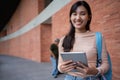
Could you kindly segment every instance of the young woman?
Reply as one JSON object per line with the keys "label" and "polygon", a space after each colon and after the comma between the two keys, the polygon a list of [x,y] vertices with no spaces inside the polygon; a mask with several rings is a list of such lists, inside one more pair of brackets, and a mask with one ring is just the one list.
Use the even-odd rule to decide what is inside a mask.
{"label": "young woman", "polygon": [[[102,74],[106,73],[109,68],[108,60],[107,56],[107,52],[104,41],[103,39],[102,44],[102,61],[103,61],[101,66],[96,68],[97,57],[96,40],[95,36],[95,32],[90,31],[90,24],[92,17],[91,9],[90,8],[88,4],[84,1],[79,1],[75,3],[74,3],[71,8],[70,13],[70,21],[71,27],[70,25],[70,30],[67,35],[66,35],[62,38],[61,39],[59,45],[59,53],[64,52],[85,52],[87,57],[88,62],[88,66],[86,66],[80,62],[78,62],[74,63],[72,60],[64,61],[63,60],[60,54],[59,55],[59,60],[58,67],[59,71],[63,73],[67,73],[65,80],[95,80],[99,79],[95,75]],[[76,69],[77,71],[78,72],[74,72],[71,70]]]}

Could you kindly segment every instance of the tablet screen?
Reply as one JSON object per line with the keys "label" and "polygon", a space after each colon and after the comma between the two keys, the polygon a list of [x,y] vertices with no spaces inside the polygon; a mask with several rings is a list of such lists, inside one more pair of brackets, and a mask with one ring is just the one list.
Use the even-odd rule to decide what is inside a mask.
{"label": "tablet screen", "polygon": [[87,66],[88,66],[88,64],[86,54],[85,52],[63,52],[61,53],[60,53],[62,57],[63,61],[71,60],[75,61],[73,62],[79,61]]}

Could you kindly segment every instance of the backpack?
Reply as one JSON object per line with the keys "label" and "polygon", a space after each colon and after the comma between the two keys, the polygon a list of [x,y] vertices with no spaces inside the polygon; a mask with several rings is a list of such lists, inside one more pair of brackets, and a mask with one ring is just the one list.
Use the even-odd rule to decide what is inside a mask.
{"label": "backpack", "polygon": [[[102,53],[101,55],[102,51],[102,34],[100,32],[96,32],[96,40],[97,52],[98,52],[97,57],[97,67],[99,67],[101,63],[102,59],[101,58]],[[101,74],[100,80],[112,80],[112,64],[111,59],[109,53],[107,53],[108,57],[109,68],[108,72],[102,75]]]}

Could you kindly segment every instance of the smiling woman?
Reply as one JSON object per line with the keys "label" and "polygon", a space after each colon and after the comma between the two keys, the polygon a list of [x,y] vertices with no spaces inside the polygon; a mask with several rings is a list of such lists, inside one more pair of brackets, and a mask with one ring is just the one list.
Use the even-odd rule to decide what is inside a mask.
{"label": "smiling woman", "polygon": [[[65,36],[61,38],[59,45],[59,61],[58,68],[60,72],[67,73],[67,74],[64,80],[99,80],[99,79],[98,75],[103,74],[104,74],[108,71],[109,67],[107,55],[107,51],[105,45],[104,38],[102,41],[102,62],[101,66],[97,67],[96,68],[97,59],[97,55],[96,40],[96,32],[94,32],[90,31],[90,24],[92,16],[91,10],[90,7],[87,2],[83,1],[77,1],[77,2],[73,4],[70,10],[70,22],[71,26],[70,27],[70,31]],[[64,52],[74,52],[72,53],[79,52],[85,52],[86,56],[87,56],[88,66],[84,65],[81,61],[77,61],[75,62],[72,60],[66,60],[65,62],[60,54]],[[77,72],[73,72],[73,71],[75,68]]]}

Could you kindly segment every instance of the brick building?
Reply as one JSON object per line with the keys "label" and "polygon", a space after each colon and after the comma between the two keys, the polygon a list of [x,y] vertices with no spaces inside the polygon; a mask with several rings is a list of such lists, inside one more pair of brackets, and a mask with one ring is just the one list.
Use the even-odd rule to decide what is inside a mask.
{"label": "brick building", "polygon": [[[3,54],[16,56],[29,59],[40,62],[48,62],[49,60],[50,55],[49,48],[50,45],[55,38],[60,38],[68,31],[69,27],[69,10],[72,4],[78,0],[71,0],[67,1],[69,2],[68,4],[61,8],[47,20],[49,20],[49,22],[46,21],[40,24],[28,31],[21,35],[8,40],[6,40],[0,41],[0,54]],[[107,48],[109,52],[112,59],[113,71],[113,80],[119,80],[120,78],[119,74],[120,74],[119,66],[120,66],[119,62],[120,56],[120,32],[120,1],[118,0],[85,0],[90,4],[92,11],[92,15],[91,30],[94,31],[98,31],[102,32],[105,38]],[[6,26],[7,26],[0,34],[1,37],[6,36],[12,33],[14,33],[22,28],[32,20],[38,15],[45,9],[47,3],[44,1],[48,1],[46,0],[21,0],[21,1],[14,14]],[[45,13],[48,14],[50,13]],[[18,34],[21,32],[17,33]]]}

